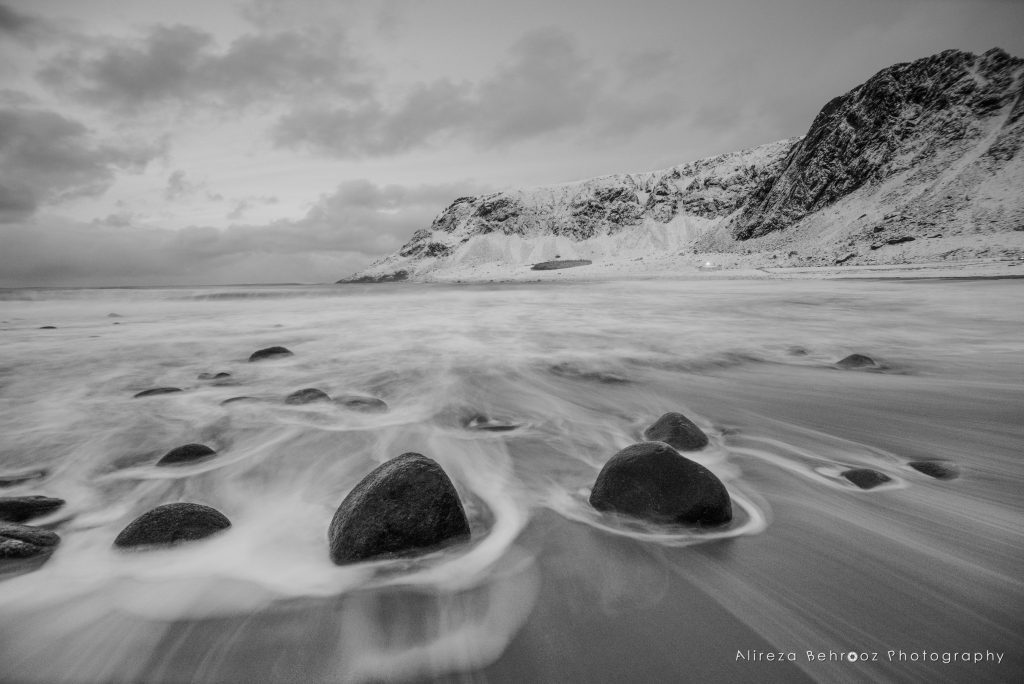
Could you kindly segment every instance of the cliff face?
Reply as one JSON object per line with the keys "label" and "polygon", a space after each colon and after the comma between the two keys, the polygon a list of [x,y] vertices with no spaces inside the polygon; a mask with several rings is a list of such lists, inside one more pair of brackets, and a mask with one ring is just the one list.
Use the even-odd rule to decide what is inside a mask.
{"label": "cliff face", "polygon": [[816,117],[805,137],[790,151],[781,174],[764,182],[753,193],[731,225],[732,236],[741,240],[785,229],[811,213],[824,208],[864,186],[876,185],[888,178],[910,171],[909,182],[925,183],[936,179],[944,164],[951,164],[980,143],[986,144],[978,156],[988,156],[995,165],[1011,160],[1020,148],[1024,84],[1021,74],[1024,61],[996,49],[979,56],[952,50],[921,60],[887,68],[860,86],[828,103]]}
{"label": "cliff face", "polygon": [[609,259],[684,252],[764,252],[782,249],[777,256],[811,252],[818,261],[873,263],[898,257],[885,246],[961,234],[979,235],[1024,230],[1024,161],[1020,152],[1024,135],[1024,61],[995,48],[980,56],[955,50],[884,69],[865,83],[825,104],[805,136],[685,164],[663,171],[608,176],[581,182],[456,199],[428,227],[417,231],[397,253],[381,259],[357,277],[363,280],[396,279],[487,263],[510,268],[553,259]]}

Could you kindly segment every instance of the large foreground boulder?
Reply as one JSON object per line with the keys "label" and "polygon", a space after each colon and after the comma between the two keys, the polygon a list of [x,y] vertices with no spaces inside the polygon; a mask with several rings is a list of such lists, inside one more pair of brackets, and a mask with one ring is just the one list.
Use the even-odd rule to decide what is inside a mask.
{"label": "large foreground boulder", "polygon": [[18,523],[42,516],[58,509],[66,503],[63,499],[34,495],[30,496],[8,497],[0,497],[0,521],[6,521]]}
{"label": "large foreground boulder", "polygon": [[206,445],[193,443],[177,447],[169,451],[157,462],[156,466],[170,466],[190,463],[205,459],[216,454],[216,451]]}
{"label": "large foreground boulder", "polygon": [[681,413],[670,412],[664,414],[653,424],[645,430],[644,435],[645,440],[664,442],[678,450],[685,451],[699,450],[708,444],[708,437],[700,428]]}
{"label": "large foreground boulder", "polygon": [[401,555],[429,549],[449,542],[469,538],[470,530],[464,509],[452,482],[436,462],[418,453],[405,453],[379,466],[358,483],[339,506],[331,522],[328,535],[331,558],[338,566],[377,557]]}
{"label": "large foreground boulder", "polygon": [[218,511],[210,507],[192,503],[173,503],[157,507],[135,519],[115,538],[114,545],[118,547],[132,547],[146,545],[165,545],[205,538],[231,526],[230,521]]}
{"label": "large foreground boulder", "polygon": [[51,554],[60,541],[60,537],[56,533],[40,528],[11,523],[0,523],[0,560],[17,560],[38,557]]}
{"label": "large foreground boulder", "polygon": [[682,523],[706,525],[720,525],[732,520],[731,500],[723,483],[707,468],[683,456],[667,444],[659,441],[637,443],[616,453],[605,465],[598,476],[590,497],[590,502],[597,510],[616,512],[659,523]]}

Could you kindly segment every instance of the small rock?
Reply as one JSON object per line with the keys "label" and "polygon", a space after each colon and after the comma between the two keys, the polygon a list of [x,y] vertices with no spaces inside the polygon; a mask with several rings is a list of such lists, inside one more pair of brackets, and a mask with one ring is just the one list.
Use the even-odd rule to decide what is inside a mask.
{"label": "small rock", "polygon": [[285,398],[285,403],[293,405],[306,404],[319,401],[330,401],[330,397],[324,392],[316,388],[305,388],[292,393]]}
{"label": "small rock", "polygon": [[334,399],[335,403],[351,410],[366,412],[385,412],[389,410],[387,403],[380,399],[374,397],[357,395],[343,395]]}
{"label": "small rock", "polygon": [[863,468],[859,469],[852,469],[844,471],[841,475],[861,489],[871,489],[887,482],[891,481],[891,478],[883,473],[870,469]]}
{"label": "small rock", "polygon": [[936,479],[949,480],[958,478],[960,473],[956,465],[950,462],[934,460],[925,460],[921,461],[908,462],[909,466],[920,472]]}
{"label": "small rock", "polygon": [[216,454],[216,451],[205,445],[192,443],[175,448],[168,452],[157,462],[156,466],[163,466],[178,465],[188,463],[207,458]]}
{"label": "small rock", "polygon": [[612,511],[660,523],[686,523],[708,525],[720,525],[732,520],[731,500],[723,483],[707,468],[683,456],[664,442],[654,441],[635,444],[616,453],[605,465],[598,476],[589,499],[592,506],[600,511]]}
{"label": "small rock", "polygon": [[852,354],[835,363],[836,367],[843,369],[874,368],[879,365],[871,358],[867,356],[859,354]]}
{"label": "small rock", "polygon": [[32,558],[44,555],[49,555],[60,541],[60,537],[51,531],[35,527],[11,523],[0,523],[0,560],[11,560]]}
{"label": "small rock", "polygon": [[11,497],[0,497],[0,521],[6,521],[18,523],[45,515],[59,508],[66,503],[63,499],[53,498],[36,495],[31,496]]}
{"label": "small rock", "polygon": [[225,405],[238,402],[256,402],[263,401],[263,399],[257,397],[247,396],[236,396],[224,400],[220,402],[220,405]]}
{"label": "small rock", "polygon": [[230,378],[232,374],[225,372],[219,372],[215,374],[207,372],[205,372],[198,375],[196,379],[203,380],[213,380]]}
{"label": "small rock", "polygon": [[653,424],[644,431],[644,438],[649,441],[657,441],[664,442],[678,450],[687,451],[699,450],[708,444],[709,440],[705,433],[696,425],[682,414],[675,412],[670,412],[663,415]]}
{"label": "small rock", "polygon": [[224,515],[211,507],[192,503],[173,503],[157,507],[135,519],[118,535],[114,542],[115,546],[124,548],[145,545],[165,545],[202,539],[230,527],[231,523]]}
{"label": "small rock", "polygon": [[156,388],[149,389],[136,393],[132,398],[138,398],[173,393],[183,391],[179,388],[173,387],[162,387]]}
{"label": "small rock", "polygon": [[36,469],[14,473],[0,474],[0,488],[14,486],[28,482],[45,478],[49,474],[47,470],[43,469]]}
{"label": "small rock", "polygon": [[331,560],[338,565],[342,565],[383,556],[403,555],[411,552],[427,550],[448,542],[467,539],[471,533],[463,506],[450,479],[436,462],[418,453],[405,453],[379,466],[358,483],[339,506],[331,522],[328,534]]}
{"label": "small rock", "polygon": [[40,326],[39,329],[43,330],[44,329],[57,329],[57,327],[52,325],[48,325],[44,326]]}
{"label": "small rock", "polygon": [[268,359],[281,358],[294,355],[291,351],[284,347],[280,346],[273,346],[256,351],[249,357],[249,361],[251,362]]}

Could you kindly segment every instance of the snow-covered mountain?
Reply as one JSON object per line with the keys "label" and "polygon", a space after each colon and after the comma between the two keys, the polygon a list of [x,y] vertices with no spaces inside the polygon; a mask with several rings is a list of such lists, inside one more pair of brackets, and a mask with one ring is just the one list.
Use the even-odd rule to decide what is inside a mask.
{"label": "snow-covered mountain", "polygon": [[1001,253],[1024,258],[1024,61],[995,48],[980,56],[954,50],[882,70],[870,80],[826,104],[804,136],[647,173],[612,175],[579,182],[455,199],[428,227],[417,231],[398,253],[383,258],[349,280],[385,280],[436,276],[486,265],[491,273],[550,260],[626,260],[661,254],[735,254],[760,263],[896,263]]}

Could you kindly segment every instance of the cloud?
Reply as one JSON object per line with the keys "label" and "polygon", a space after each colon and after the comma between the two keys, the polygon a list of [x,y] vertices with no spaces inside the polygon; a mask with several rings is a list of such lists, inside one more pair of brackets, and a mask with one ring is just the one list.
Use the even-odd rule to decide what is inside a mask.
{"label": "cloud", "polygon": [[120,212],[88,224],[37,216],[32,220],[0,227],[5,248],[0,254],[0,285],[66,285],[227,283],[272,281],[331,282],[366,266],[373,258],[396,250],[417,229],[425,227],[456,196],[487,190],[469,183],[408,186],[376,184],[364,179],[343,182],[332,192],[320,197],[301,218],[258,225],[240,223],[223,230],[201,225],[175,230],[140,224],[131,212]]}
{"label": "cloud", "polygon": [[343,33],[326,27],[243,35],[220,51],[212,35],[194,27],[182,25],[154,26],[139,39],[92,39],[62,52],[51,60],[37,73],[40,80],[58,91],[95,106],[133,114],[153,105],[171,102],[184,106],[237,107],[265,101],[277,101],[304,95],[328,94],[333,98],[364,99],[370,92],[367,66],[350,54]]}
{"label": "cloud", "polygon": [[37,23],[35,19],[27,15],[22,14],[12,9],[8,6],[4,4],[0,4],[0,34],[14,35],[17,36],[32,28]]}
{"label": "cloud", "polygon": [[274,142],[280,147],[300,147],[342,158],[388,155],[447,140],[466,141],[486,149],[563,133],[577,135],[617,128],[626,114],[635,128],[663,119],[667,104],[676,102],[669,89],[620,94],[620,76],[585,59],[570,34],[551,28],[529,32],[511,47],[504,63],[491,75],[476,83],[454,82],[445,78],[419,85],[390,107],[375,99],[345,107],[315,103],[299,107],[280,118],[273,131]]}
{"label": "cloud", "polygon": [[159,145],[118,144],[98,141],[83,124],[47,110],[8,107],[0,109],[0,223],[20,220],[30,215],[43,204],[60,202],[75,197],[100,195],[111,185],[118,171],[140,171],[162,150]]}

